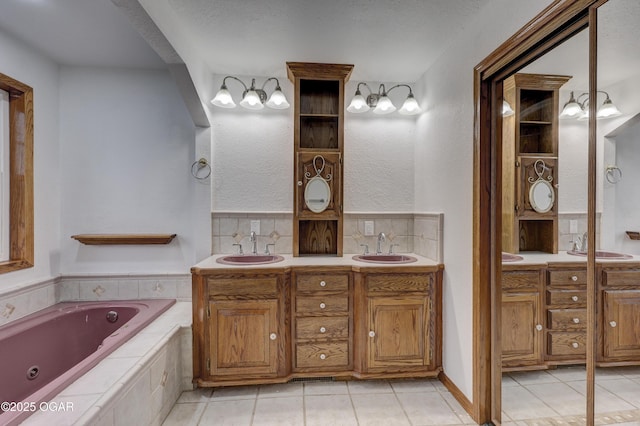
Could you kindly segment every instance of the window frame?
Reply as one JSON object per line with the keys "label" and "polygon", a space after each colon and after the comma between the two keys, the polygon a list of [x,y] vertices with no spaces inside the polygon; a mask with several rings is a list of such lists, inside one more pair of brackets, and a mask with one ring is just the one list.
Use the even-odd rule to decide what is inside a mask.
{"label": "window frame", "polygon": [[9,194],[9,260],[0,262],[0,274],[26,269],[34,266],[34,236],[33,181],[33,139],[34,135],[33,116],[33,88],[4,74],[0,73],[0,89],[9,93],[9,177],[10,181]]}

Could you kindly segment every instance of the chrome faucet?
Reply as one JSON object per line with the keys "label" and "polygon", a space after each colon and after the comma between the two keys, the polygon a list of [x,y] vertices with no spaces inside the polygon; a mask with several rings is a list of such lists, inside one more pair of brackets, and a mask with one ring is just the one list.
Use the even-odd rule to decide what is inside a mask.
{"label": "chrome faucet", "polygon": [[382,254],[381,243],[385,241],[386,239],[385,234],[381,232],[378,234],[377,241],[376,250],[376,254]]}
{"label": "chrome faucet", "polygon": [[251,231],[250,236],[250,241],[252,244],[252,254],[256,255],[257,253],[257,240],[256,233],[253,231]]}
{"label": "chrome faucet", "polygon": [[588,248],[588,237],[587,232],[585,232],[582,237],[581,242],[581,246],[580,251],[586,252]]}

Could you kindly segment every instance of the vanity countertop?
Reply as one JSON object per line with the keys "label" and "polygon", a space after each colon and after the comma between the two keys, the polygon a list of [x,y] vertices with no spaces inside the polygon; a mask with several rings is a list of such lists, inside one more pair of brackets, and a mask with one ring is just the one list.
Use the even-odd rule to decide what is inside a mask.
{"label": "vanity countertop", "polygon": [[221,254],[213,255],[203,260],[191,268],[191,273],[197,273],[206,270],[217,270],[221,269],[232,270],[255,269],[279,269],[295,267],[350,267],[355,270],[369,268],[403,268],[430,267],[434,270],[441,269],[443,265],[431,259],[412,253],[400,253],[415,257],[418,261],[409,263],[377,263],[358,261],[351,258],[356,254],[345,254],[341,257],[335,256],[305,256],[295,257],[290,254],[281,255],[285,259],[275,263],[236,265],[231,265],[218,263],[217,259],[230,255],[226,254]]}
{"label": "vanity countertop", "polygon": [[[581,256],[568,254],[566,251],[561,251],[556,254],[540,252],[522,252],[517,254],[524,259],[518,261],[506,262],[502,263],[503,267],[507,266],[530,265],[543,265],[557,263],[575,263],[576,265],[585,264],[586,266],[587,260],[586,256]],[[635,255],[628,259],[619,259],[614,258],[610,259],[604,258],[595,259],[597,263],[607,264],[616,263],[622,263],[627,264],[640,263],[640,256]]]}

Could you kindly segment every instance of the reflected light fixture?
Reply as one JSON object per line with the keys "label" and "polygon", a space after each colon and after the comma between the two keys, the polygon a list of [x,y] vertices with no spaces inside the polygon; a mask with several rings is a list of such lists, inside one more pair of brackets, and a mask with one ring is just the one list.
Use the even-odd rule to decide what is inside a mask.
{"label": "reflected light fixture", "polygon": [[[288,109],[290,105],[287,100],[281,89],[278,79],[272,76],[266,80],[260,89],[255,87],[255,78],[252,79],[250,88],[243,81],[234,76],[226,76],[219,90],[216,95],[211,101],[213,105],[224,108],[234,108],[236,105],[227,87],[226,83],[227,79],[232,79],[241,83],[244,89],[240,106],[250,110],[258,110],[263,109],[265,104],[268,108],[276,109]],[[272,80],[276,81],[276,85],[275,89],[269,97],[264,89],[267,83]]]}
{"label": "reflected light fixture", "polygon": [[502,111],[502,116],[505,117],[511,116],[515,114],[515,112],[507,101],[503,100]]}
{"label": "reflected light fixture", "polygon": [[[571,91],[569,100],[565,104],[559,117],[562,119],[569,118],[575,118],[582,121],[584,120],[588,120],[589,114],[589,109],[588,107],[589,101],[587,92],[580,94],[577,98],[573,97],[575,92]],[[611,118],[620,116],[622,114],[616,106],[612,102],[608,93],[603,91],[597,91],[597,93],[602,93],[606,95],[606,98],[602,105],[598,108],[596,115],[596,119]]]}
{"label": "reflected light fixture", "polygon": [[[373,113],[383,115],[391,113],[397,109],[388,96],[391,91],[399,87],[408,87],[409,93],[402,106],[398,111],[401,115],[415,115],[421,113],[422,109],[413,94],[410,86],[406,84],[398,84],[386,90],[384,84],[380,84],[379,88],[377,93],[372,92],[369,86],[363,82],[359,82],[355,94],[346,110],[352,113],[361,113],[366,112],[373,108]],[[369,94],[365,99],[362,94],[360,88],[363,84],[369,90]]]}

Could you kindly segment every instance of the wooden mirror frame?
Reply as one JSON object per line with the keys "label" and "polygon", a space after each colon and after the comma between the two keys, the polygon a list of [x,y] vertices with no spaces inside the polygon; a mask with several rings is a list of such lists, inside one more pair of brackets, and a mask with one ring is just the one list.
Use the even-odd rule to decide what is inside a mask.
{"label": "wooden mirror frame", "polygon": [[9,138],[10,150],[9,167],[10,171],[9,218],[9,261],[0,262],[0,274],[33,267],[34,263],[34,231],[33,184],[33,89],[25,84],[0,73],[0,89],[9,93]]}
{"label": "wooden mirror frame", "polygon": [[[501,386],[496,386],[502,375],[500,362],[493,362],[500,359],[500,332],[491,324],[500,324],[500,310],[501,290],[499,284],[501,277],[501,179],[502,167],[500,155],[502,146],[500,127],[502,100],[502,80],[585,28],[589,27],[590,91],[596,93],[595,71],[595,8],[607,0],[556,0],[477,65],[474,70],[474,128],[473,253],[473,406],[472,418],[480,424],[492,421],[499,423],[501,418]],[[588,276],[588,324],[595,324],[595,260],[593,246],[595,238],[595,173],[589,172],[588,233],[589,237]],[[593,377],[589,378],[594,369],[595,339],[588,332],[587,353],[587,419],[593,420]],[[589,171],[595,171],[595,120],[589,120]],[[591,111],[592,118],[596,111]]]}

